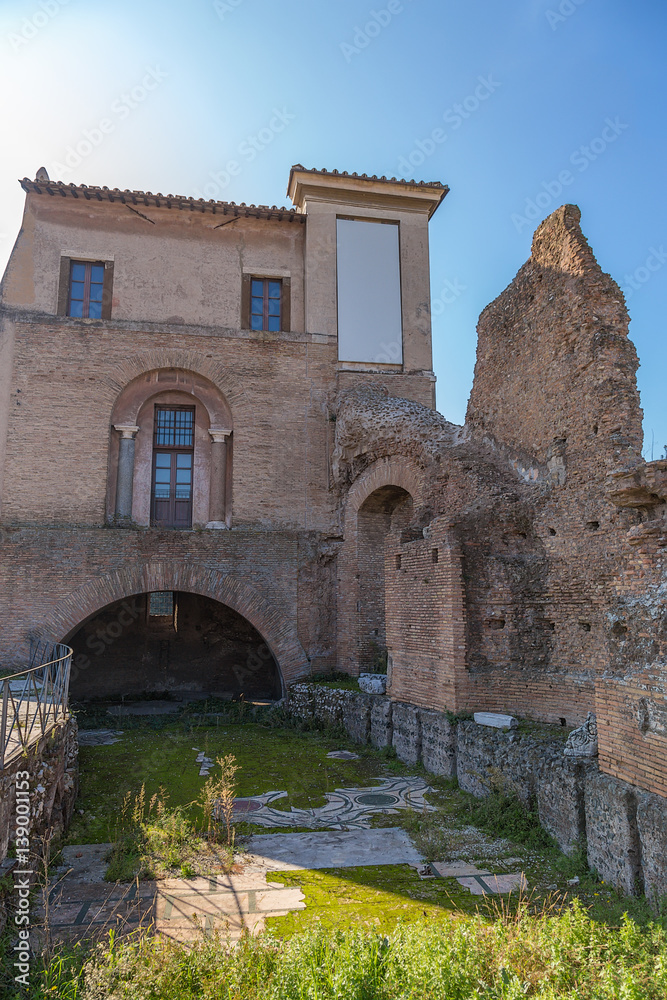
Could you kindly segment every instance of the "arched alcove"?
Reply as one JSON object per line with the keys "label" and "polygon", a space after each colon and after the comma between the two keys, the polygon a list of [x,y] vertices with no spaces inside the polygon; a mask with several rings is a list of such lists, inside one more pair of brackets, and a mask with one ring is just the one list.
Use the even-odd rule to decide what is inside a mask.
{"label": "arched alcove", "polygon": [[74,652],[70,691],[72,700],[115,699],[168,695],[177,699],[215,697],[230,699],[242,696],[247,700],[276,700],[282,695],[282,678],[277,662],[260,632],[239,612],[211,598],[185,591],[161,591],[131,595],[104,606],[78,625],[66,638]]}
{"label": "arched alcove", "polygon": [[[207,378],[192,371],[168,368],[144,372],[126,385],[116,399],[111,414],[107,500],[107,523],[121,525],[130,524],[175,527],[231,527],[233,463],[233,420],[230,406],[220,389]],[[169,457],[169,441],[155,433],[159,420],[158,413],[187,416],[190,437],[182,449],[183,440],[172,441],[174,452],[172,479],[167,488],[173,495],[179,473],[176,468],[176,461],[189,465],[188,516],[166,522],[162,510],[158,512],[156,487],[158,455]]]}

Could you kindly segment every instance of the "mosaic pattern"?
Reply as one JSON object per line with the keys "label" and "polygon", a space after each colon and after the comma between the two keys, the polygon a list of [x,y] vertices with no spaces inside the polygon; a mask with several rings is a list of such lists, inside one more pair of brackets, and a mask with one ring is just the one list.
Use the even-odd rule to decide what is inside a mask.
{"label": "mosaic pattern", "polygon": [[421,811],[434,809],[425,801],[425,794],[433,791],[422,778],[399,777],[385,780],[377,787],[338,789],[331,793],[326,793],[327,805],[313,809],[297,809],[293,807],[288,811],[274,808],[272,804],[286,797],[288,793],[283,791],[274,791],[250,798],[236,799],[234,817],[237,822],[246,819],[251,822],[266,827],[288,827],[327,828],[335,830],[360,829],[369,828],[371,817],[374,813],[394,814],[401,809],[412,809]]}

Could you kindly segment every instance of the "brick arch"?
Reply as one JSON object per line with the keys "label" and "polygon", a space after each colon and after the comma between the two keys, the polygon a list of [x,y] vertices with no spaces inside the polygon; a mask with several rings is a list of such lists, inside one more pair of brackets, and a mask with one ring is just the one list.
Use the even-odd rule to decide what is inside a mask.
{"label": "brick arch", "polygon": [[43,636],[63,638],[70,635],[84,622],[106,606],[134,594],[165,590],[194,593],[220,602],[246,618],[261,635],[277,662],[285,684],[289,684],[309,674],[308,660],[294,628],[287,618],[283,610],[271,605],[251,586],[234,576],[191,561],[165,560],[157,558],[125,568],[87,582],[61,601],[35,633],[35,637]]}
{"label": "brick arch", "polygon": [[378,459],[356,479],[350,488],[346,497],[344,520],[346,537],[348,528],[354,530],[359,509],[376,490],[387,487],[399,487],[409,494],[416,503],[420,500],[422,492],[423,473],[415,462],[401,456]]}
{"label": "brick arch", "polygon": [[[338,558],[339,589],[338,594],[338,669],[354,674],[358,673],[368,655],[368,636],[363,637],[364,627],[361,615],[365,615],[365,603],[371,600],[362,575],[364,571],[360,563],[360,547],[367,543],[366,534],[360,522],[360,512],[366,502],[375,492],[396,490],[396,500],[409,496],[416,506],[420,503],[423,492],[423,473],[415,463],[401,455],[379,459],[366,469],[354,482],[349,490],[345,501],[344,518],[344,542]],[[376,603],[382,598],[379,592],[375,595]],[[384,553],[383,548],[381,556],[383,567]]]}
{"label": "brick arch", "polygon": [[244,386],[241,380],[231,372],[225,364],[196,351],[169,349],[154,349],[119,361],[112,372],[100,380],[107,388],[112,399],[116,398],[128,384],[138,377],[158,369],[178,369],[192,372],[209,380],[220,390],[229,402],[230,407],[247,405],[248,401]]}

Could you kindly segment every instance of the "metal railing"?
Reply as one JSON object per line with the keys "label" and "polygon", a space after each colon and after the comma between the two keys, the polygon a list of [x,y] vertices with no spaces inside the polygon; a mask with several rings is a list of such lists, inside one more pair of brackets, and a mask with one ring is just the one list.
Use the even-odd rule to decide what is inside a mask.
{"label": "metal railing", "polygon": [[4,768],[10,761],[43,736],[57,723],[67,716],[69,683],[72,655],[72,649],[64,644],[57,644],[52,646],[39,646],[31,651],[31,665],[37,660],[49,657],[48,662],[43,662],[22,671],[0,678],[1,709],[0,720],[0,769]]}

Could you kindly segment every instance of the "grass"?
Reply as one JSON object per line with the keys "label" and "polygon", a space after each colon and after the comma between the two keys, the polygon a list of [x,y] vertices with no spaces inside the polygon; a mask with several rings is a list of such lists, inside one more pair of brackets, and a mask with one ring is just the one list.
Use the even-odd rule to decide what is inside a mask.
{"label": "grass", "polygon": [[[212,759],[232,753],[239,766],[236,795],[243,797],[279,790],[288,791],[288,797],[273,804],[277,809],[316,808],[326,803],[325,792],[340,787],[370,786],[387,773],[412,773],[406,766],[371,748],[358,746],[324,732],[302,732],[293,729],[269,728],[257,722],[213,724],[210,720],[182,720],[162,716],[158,727],[153,720],[128,726],[124,718],[117,726],[125,732],[120,742],[106,746],[80,748],[80,791],[67,839],[70,844],[103,843],[114,840],[119,815],[126,795],[137,796],[144,785],[147,801],[163,787],[171,807],[185,807],[199,797],[205,782],[195,761],[198,749]],[[360,755],[359,760],[343,761],[326,758],[330,750],[351,748]]]}
{"label": "grass", "polygon": [[[204,937],[188,948],[165,939],[113,937],[92,951],[70,946],[52,957],[43,973],[34,972],[30,1000],[49,996],[70,1000],[218,1000],[465,1000],[515,1000],[525,997],[552,1000],[663,1000],[667,992],[667,935],[663,927],[651,923],[643,929],[626,916],[618,929],[594,921],[578,902],[566,908],[531,916],[526,905],[511,913],[499,908],[494,917],[444,914],[435,924],[428,913],[419,922],[398,924],[388,933],[364,929],[334,930],[322,927],[284,939],[271,935],[245,940],[230,951],[219,938]],[[12,1000],[20,996],[7,971],[2,996]],[[10,968],[9,952],[5,943],[4,966]]]}

